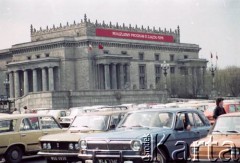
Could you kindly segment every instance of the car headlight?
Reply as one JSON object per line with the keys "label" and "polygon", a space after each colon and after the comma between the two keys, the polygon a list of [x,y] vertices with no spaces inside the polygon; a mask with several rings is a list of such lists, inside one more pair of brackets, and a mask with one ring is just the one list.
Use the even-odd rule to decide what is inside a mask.
{"label": "car headlight", "polygon": [[80,148],[82,149],[86,149],[87,148],[87,144],[86,140],[81,140],[79,143]]}
{"label": "car headlight", "polygon": [[76,150],[77,150],[81,149],[79,148],[79,144],[77,143],[75,143],[75,146],[74,146]]}
{"label": "car headlight", "polygon": [[51,144],[49,143],[47,143],[47,149],[51,149]]}
{"label": "car headlight", "polygon": [[74,149],[74,147],[73,143],[70,143],[69,145],[69,149],[72,150]]}
{"label": "car headlight", "polygon": [[43,149],[47,149],[47,143],[43,143],[42,146]]}
{"label": "car headlight", "polygon": [[140,151],[142,146],[142,144],[140,140],[134,140],[131,142],[131,146],[132,150],[136,151]]}

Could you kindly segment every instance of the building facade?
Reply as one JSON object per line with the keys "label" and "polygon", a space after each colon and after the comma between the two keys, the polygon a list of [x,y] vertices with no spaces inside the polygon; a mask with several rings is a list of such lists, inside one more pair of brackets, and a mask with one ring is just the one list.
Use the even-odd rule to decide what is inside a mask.
{"label": "building facade", "polygon": [[[10,98],[15,99],[16,105],[20,106],[31,103],[31,96],[34,96],[34,100],[36,104],[31,104],[32,107],[43,107],[41,99],[52,101],[43,105],[55,108],[53,95],[64,93],[62,99],[68,99],[68,104],[56,107],[68,107],[82,105],[70,100],[74,95],[75,101],[86,99],[82,104],[101,104],[105,103],[102,97],[107,93],[106,98],[111,99],[113,104],[117,103],[134,102],[144,96],[145,91],[147,96],[142,102],[161,102],[165,93],[161,90],[162,81],[164,81],[163,71],[161,65],[165,60],[169,65],[167,72],[170,83],[169,90],[171,92],[171,83],[176,75],[184,76],[185,90],[187,93],[198,94],[204,92],[204,77],[207,60],[199,58],[200,45],[180,43],[180,29],[172,30],[153,29],[122,24],[119,24],[92,22],[85,15],[83,20],[79,23],[77,23],[55,26],[37,30],[31,25],[31,42],[13,45],[10,49],[0,51],[1,62],[5,63],[1,70],[2,74],[9,80],[9,92]],[[132,100],[122,100],[126,97],[131,98],[128,94],[134,93],[138,98],[132,98]],[[83,92],[89,92],[88,99],[83,95],[79,95]],[[47,99],[42,97],[47,93],[51,94]],[[149,93],[153,95],[149,100]],[[121,93],[121,100],[117,99]],[[81,92],[78,96],[76,92]],[[100,97],[95,95],[99,93]]]}

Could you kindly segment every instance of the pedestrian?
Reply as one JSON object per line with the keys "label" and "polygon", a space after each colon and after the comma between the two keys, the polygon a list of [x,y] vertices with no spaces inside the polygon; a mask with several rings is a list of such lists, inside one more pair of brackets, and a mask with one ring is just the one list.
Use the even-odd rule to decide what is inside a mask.
{"label": "pedestrian", "polygon": [[28,110],[27,106],[22,107],[24,108],[24,113],[30,113],[29,108]]}
{"label": "pedestrian", "polygon": [[213,114],[213,118],[216,120],[218,117],[219,116],[223,114],[226,114],[226,112],[223,106],[223,100],[225,99],[221,98],[217,98],[216,101],[216,108],[214,110]]}
{"label": "pedestrian", "polygon": [[15,107],[12,113],[13,114],[20,114],[20,111],[16,108]]}

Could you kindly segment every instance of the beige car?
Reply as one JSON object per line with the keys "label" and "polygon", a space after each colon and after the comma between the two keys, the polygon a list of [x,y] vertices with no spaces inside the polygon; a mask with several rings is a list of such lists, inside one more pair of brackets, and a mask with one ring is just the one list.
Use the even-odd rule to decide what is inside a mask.
{"label": "beige car", "polygon": [[0,116],[0,156],[5,158],[6,162],[17,163],[21,162],[23,155],[28,154],[36,154],[40,149],[38,138],[42,136],[49,134],[58,133],[63,131],[61,127],[53,117],[48,115],[28,114],[11,114],[13,115]]}
{"label": "beige car", "polygon": [[81,161],[78,157],[79,147],[78,142],[81,137],[91,133],[105,132],[114,129],[123,116],[128,110],[122,111],[110,111],[94,112],[84,113],[80,115],[76,116],[72,123],[68,128],[67,132],[56,134],[48,135],[44,136],[39,139],[41,144],[42,150],[38,152],[38,155],[44,156],[48,163],[53,162],[57,163],[62,162],[74,162]]}

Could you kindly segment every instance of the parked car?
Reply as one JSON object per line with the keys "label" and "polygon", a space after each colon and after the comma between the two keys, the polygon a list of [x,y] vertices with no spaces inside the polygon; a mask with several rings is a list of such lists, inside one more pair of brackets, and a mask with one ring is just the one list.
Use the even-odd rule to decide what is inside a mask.
{"label": "parked car", "polygon": [[59,122],[61,126],[66,128],[69,127],[69,126],[72,122],[74,120],[75,116],[79,115],[83,113],[96,111],[101,108],[106,106],[102,105],[96,105],[94,106],[90,106],[78,107],[70,108],[70,113],[69,115],[64,117],[60,117],[60,118]]}
{"label": "parked car", "polygon": [[[225,102],[224,100],[224,104],[223,106],[225,110],[226,113],[238,112],[239,111],[238,107],[239,109],[239,103],[237,102]],[[211,103],[204,112],[205,115],[209,120],[212,126],[215,122],[215,119],[213,118],[213,114],[215,107],[216,109],[216,105],[215,103]]]}
{"label": "parked car", "polygon": [[[79,144],[80,148],[78,157],[90,163],[109,161],[121,162],[128,161],[140,162],[144,161],[151,162],[156,162],[160,161],[165,163],[171,160],[176,160],[184,154],[187,156],[188,152],[180,152],[184,145],[187,149],[189,144],[196,140],[206,136],[210,128],[210,124],[209,122],[202,112],[195,109],[173,108],[163,108],[161,109],[147,109],[129,112],[126,115],[117,127],[115,131],[110,131],[106,133],[97,133],[88,135],[80,140]],[[179,153],[178,157],[176,157],[175,153]],[[189,126],[189,125],[191,125],[191,130]]]}
{"label": "parked car", "polygon": [[240,148],[240,113],[238,112],[236,113],[231,113],[219,116],[215,124],[207,137],[204,138],[196,141],[192,143],[190,147],[191,157],[194,161],[211,161],[208,159],[211,159],[217,161],[221,161],[226,160],[227,162],[231,161],[235,161],[233,159],[239,160],[240,154],[239,156]]}
{"label": "parked car", "polygon": [[[21,162],[23,155],[28,154],[36,154],[40,149],[39,143],[38,139],[44,135],[62,132],[62,128],[61,127],[52,116],[45,115],[31,114],[12,114],[5,116],[0,116],[0,156],[4,157],[7,162],[13,163],[17,163]],[[43,120],[47,117],[48,121]]]}
{"label": "parked car", "polygon": [[98,132],[105,132],[109,130],[114,129],[115,127],[122,118],[126,111],[118,111],[114,112],[112,111],[108,111],[106,112],[102,112],[84,113],[80,115],[76,116],[76,117],[66,132],[63,133],[44,136],[40,138],[40,141],[42,149],[38,154],[42,156],[46,157],[47,162],[62,162],[60,161],[66,162],[75,161],[79,161],[78,155],[79,149],[78,143],[81,136],[91,133]]}
{"label": "parked car", "polygon": [[67,115],[67,110],[63,109],[52,109],[47,112],[48,115],[52,115],[58,122],[60,122],[60,118],[62,117],[66,117]]}

